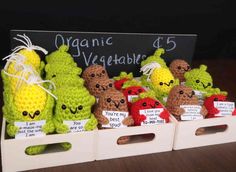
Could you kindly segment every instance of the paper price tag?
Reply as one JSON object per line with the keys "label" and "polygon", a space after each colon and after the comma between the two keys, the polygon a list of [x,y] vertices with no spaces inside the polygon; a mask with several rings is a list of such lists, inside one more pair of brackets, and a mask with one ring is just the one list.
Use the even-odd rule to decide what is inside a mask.
{"label": "paper price tag", "polygon": [[141,125],[148,125],[161,124],[165,123],[165,120],[161,118],[160,117],[160,113],[163,112],[163,108],[152,108],[154,109],[150,109],[140,110],[139,113],[146,116],[146,120],[141,123]]}
{"label": "paper price tag", "polygon": [[109,122],[110,123],[106,125],[102,125],[102,127],[107,128],[119,128],[128,127],[125,125],[123,125],[122,121],[126,118],[128,117],[128,112],[116,111],[103,111],[102,113],[107,119],[108,117]]}
{"label": "paper price tag", "polygon": [[138,98],[138,95],[128,95],[128,102],[131,102],[132,104],[132,100],[135,98]]}
{"label": "paper price tag", "polygon": [[80,132],[85,131],[84,125],[85,126],[89,119],[85,119],[87,120],[83,120],[73,121],[67,120],[63,121],[63,125],[64,124],[68,125],[69,129],[69,133]]}
{"label": "paper price tag", "polygon": [[39,120],[41,121],[24,122],[14,122],[14,125],[18,127],[19,129],[18,133],[15,136],[16,140],[17,139],[29,137],[41,137],[46,135],[42,130],[42,126],[46,124],[46,121],[44,120]]}
{"label": "paper price tag", "polygon": [[232,115],[233,110],[234,112],[235,107],[235,103],[233,102],[216,101],[215,101],[214,102],[214,107],[218,109],[220,112],[214,116],[228,116]]}
{"label": "paper price tag", "polygon": [[194,92],[197,97],[199,101],[199,104],[202,105],[204,104],[204,100],[205,96],[204,95],[206,92],[195,90],[194,91]]}
{"label": "paper price tag", "polygon": [[202,107],[198,105],[181,105],[180,107],[184,109],[185,111],[185,113],[181,115],[181,120],[188,120],[186,121],[196,120],[203,119],[203,117],[200,113]]}

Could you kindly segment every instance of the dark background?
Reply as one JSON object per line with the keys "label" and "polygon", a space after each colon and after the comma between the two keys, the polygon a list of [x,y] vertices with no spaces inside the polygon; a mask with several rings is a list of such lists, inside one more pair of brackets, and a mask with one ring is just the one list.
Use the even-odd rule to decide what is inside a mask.
{"label": "dark background", "polygon": [[10,49],[9,40],[9,29],[57,30],[78,31],[89,31],[127,32],[154,33],[197,33],[198,37],[195,54],[194,58],[233,58],[236,53],[236,30],[235,5],[232,1],[220,0],[192,1],[191,0],[163,1],[113,1],[106,2],[98,1],[59,1],[53,2],[49,1],[31,1],[27,3],[24,1],[4,1],[4,5],[0,4],[0,35],[1,41],[0,54],[1,58],[8,54]]}

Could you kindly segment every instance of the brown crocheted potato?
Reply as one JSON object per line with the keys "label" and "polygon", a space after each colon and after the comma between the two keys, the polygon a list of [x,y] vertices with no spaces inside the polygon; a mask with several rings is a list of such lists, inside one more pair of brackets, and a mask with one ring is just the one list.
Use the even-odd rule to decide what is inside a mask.
{"label": "brown crocheted potato", "polygon": [[92,95],[98,98],[100,95],[102,93],[109,89],[114,88],[113,81],[109,79],[107,79],[101,80],[100,78],[96,78],[94,79],[87,84],[87,88]]}
{"label": "brown crocheted potato", "polygon": [[173,60],[170,65],[169,68],[174,77],[179,79],[181,81],[179,82],[183,82],[185,81],[184,74],[186,72],[191,70],[191,68],[189,64],[185,61],[180,59],[175,59],[177,60]]}
{"label": "brown crocheted potato", "polygon": [[109,79],[109,77],[106,70],[103,66],[95,64],[93,65],[92,65],[88,67],[83,71],[82,76],[82,77],[85,81],[85,85],[86,85],[92,80],[96,78],[105,79]]}

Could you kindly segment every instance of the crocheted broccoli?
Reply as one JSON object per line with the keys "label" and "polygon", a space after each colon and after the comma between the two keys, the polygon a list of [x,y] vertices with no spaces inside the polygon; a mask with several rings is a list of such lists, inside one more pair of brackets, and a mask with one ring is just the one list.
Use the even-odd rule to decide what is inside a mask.
{"label": "crocheted broccoli", "polygon": [[[52,110],[54,103],[54,99],[49,95],[41,88],[37,85],[31,84],[23,84],[17,91],[14,96],[10,94],[10,95],[5,96],[9,104],[9,106],[4,105],[4,107],[8,109],[7,111],[11,113],[11,117],[8,115],[5,116],[8,123],[7,128],[7,134],[12,137],[15,137],[17,133],[18,135],[19,129],[19,127],[15,125],[15,122],[34,122],[44,120],[47,122],[42,126],[42,131],[46,134],[54,132],[54,125],[52,121]],[[33,146],[29,147],[26,149],[26,153],[32,155],[41,153],[46,147],[46,145],[39,145],[37,146]]]}
{"label": "crocheted broccoli", "polygon": [[189,64],[184,60],[180,59],[177,59],[173,60],[170,64],[169,68],[175,78],[179,79],[180,82],[184,82],[185,81],[185,77],[184,76],[185,72],[187,72],[191,70],[191,68]]}
{"label": "crocheted broccoli", "polygon": [[[169,118],[170,114],[169,113],[166,109],[155,97],[155,93],[151,91],[143,93],[141,93],[137,99],[135,99],[130,109],[130,114],[133,118],[134,119],[134,123],[136,126],[140,126],[142,122],[144,122],[146,119],[147,118],[145,114],[143,114],[143,110],[163,108],[163,110],[160,114],[159,117],[165,121],[167,123],[169,122]],[[153,122],[157,121],[159,119],[155,119]],[[152,117],[155,118],[155,116]]]}

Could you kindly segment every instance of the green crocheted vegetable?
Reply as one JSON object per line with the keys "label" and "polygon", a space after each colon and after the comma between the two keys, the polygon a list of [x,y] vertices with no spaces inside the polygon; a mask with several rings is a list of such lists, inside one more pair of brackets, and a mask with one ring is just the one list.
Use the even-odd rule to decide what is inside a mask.
{"label": "green crocheted vegetable", "polygon": [[161,58],[161,55],[165,53],[165,50],[162,48],[158,48],[160,49],[157,49],[153,55],[147,57],[147,59],[143,60],[141,63],[141,67],[143,67],[143,66],[152,62],[156,62],[160,64],[161,67],[163,67],[167,68],[166,61],[165,63],[164,59]]}
{"label": "green crocheted vegetable", "polygon": [[133,86],[142,86],[142,83],[134,79],[133,79],[129,81],[127,81],[123,84],[122,89],[123,89]]}
{"label": "green crocheted vegetable", "polygon": [[219,92],[219,89],[217,88],[213,88],[213,80],[211,76],[206,70],[207,70],[207,66],[205,65],[200,65],[200,67],[198,68],[193,69],[190,71],[185,73],[184,78],[185,76],[186,80],[185,85],[188,86],[192,87],[195,90],[200,91],[204,94],[213,94]]}
{"label": "green crocheted vegetable", "polygon": [[70,48],[66,45],[62,45],[58,48],[59,49],[55,51],[46,56],[46,62],[49,64],[61,63],[65,65],[76,66],[76,62],[75,64],[73,57],[67,52],[69,49]]}
{"label": "green crocheted vegetable", "polygon": [[[23,84],[15,94],[15,95],[10,94],[6,96],[9,106],[5,105],[4,106],[7,111],[13,116],[9,117],[9,113],[6,117],[7,123],[8,121],[7,130],[7,134],[12,137],[13,137],[18,133],[19,129],[18,127],[14,125],[14,122],[31,122],[35,121],[46,120],[46,124],[42,126],[42,131],[47,134],[49,133],[53,133],[54,131],[54,124],[52,120],[52,111],[54,103],[54,99],[49,95],[41,88],[37,85],[35,85]],[[46,145],[37,145],[39,146],[34,146],[26,148],[26,153],[32,155],[41,153],[46,147]]]}
{"label": "green crocheted vegetable", "polygon": [[64,86],[66,87],[69,86],[76,87],[80,87],[84,85],[84,80],[77,75],[63,74],[58,74],[57,76],[52,78],[51,81],[54,82],[55,85],[57,89]]}
{"label": "green crocheted vegetable", "polygon": [[119,80],[126,78],[127,79],[133,79],[133,73],[126,74],[128,73],[124,72],[120,72],[120,75],[112,78],[116,81]]}
{"label": "green crocheted vegetable", "polygon": [[94,117],[94,116],[91,112],[92,105],[96,102],[94,96],[90,95],[88,91],[85,87],[62,87],[56,90],[55,89],[55,94],[58,98],[55,108],[55,113],[54,120],[56,128],[57,133],[65,133],[69,132],[69,129],[67,125],[62,123],[64,120],[73,121],[75,121],[89,119],[85,126],[85,130],[87,131],[95,129],[97,125],[97,121]]}
{"label": "green crocheted vegetable", "polygon": [[148,90],[150,91],[143,92],[139,94],[137,98],[133,98],[132,101],[133,102],[135,102],[141,99],[147,98],[148,97],[153,99],[157,99],[156,96],[155,92],[152,90]]}
{"label": "green crocheted vegetable", "polygon": [[64,65],[63,63],[56,63],[54,64],[47,64],[45,67],[46,75],[46,79],[50,79],[57,76],[59,74],[65,74],[76,75],[80,75],[82,71],[82,69],[81,68],[68,65]]}

